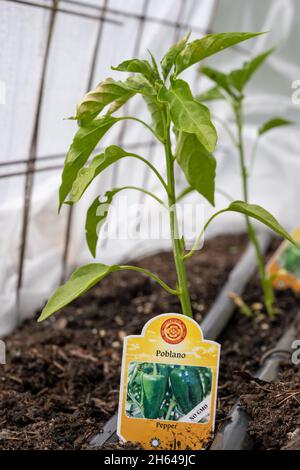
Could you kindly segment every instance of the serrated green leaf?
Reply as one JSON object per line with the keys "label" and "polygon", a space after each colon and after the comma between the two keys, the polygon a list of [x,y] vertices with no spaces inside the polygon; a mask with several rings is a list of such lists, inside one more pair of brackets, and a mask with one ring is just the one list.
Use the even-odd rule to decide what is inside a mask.
{"label": "serrated green leaf", "polygon": [[165,102],[169,104],[172,121],[178,130],[188,133],[195,134],[204,147],[210,152],[214,151],[217,141],[217,134],[215,128],[211,122],[210,115],[208,108],[195,100],[194,99],[188,84],[183,80],[177,79],[179,80],[172,80],[171,85],[169,90],[163,86],[160,91],[158,97],[160,101]]}
{"label": "serrated green leaf", "polygon": [[249,217],[256,219],[266,225],[276,233],[287,240],[294,244],[296,244],[292,238],[289,234],[270,213],[259,205],[249,204],[243,201],[235,201],[229,205],[228,210],[241,213]]}
{"label": "serrated green leaf", "polygon": [[89,290],[111,272],[118,270],[118,266],[109,266],[98,263],[91,263],[76,269],[72,274],[66,283],[56,289],[54,293],[50,298],[41,313],[40,317],[38,319],[38,323],[46,319],[59,310]]}
{"label": "serrated green leaf", "polygon": [[59,208],[63,204],[70,191],[79,171],[85,164],[91,154],[99,142],[106,133],[119,119],[112,116],[106,115],[98,119],[95,119],[83,125],[77,132],[67,154],[62,175],[61,184],[59,190]]}
{"label": "serrated green leaf", "polygon": [[277,117],[269,120],[262,125],[260,127],[258,131],[258,135],[261,135],[260,136],[273,129],[278,127],[296,124],[294,122],[283,118]]}
{"label": "serrated green leaf", "polygon": [[191,33],[188,33],[185,37],[178,41],[176,44],[172,45],[168,51],[160,62],[163,74],[164,80],[166,80],[172,68],[176,61],[176,59],[179,53],[183,50],[186,45]]}
{"label": "serrated green leaf", "polygon": [[225,49],[247,40],[263,34],[264,33],[241,32],[227,32],[225,33],[210,34],[200,39],[188,43],[182,51],[177,55],[175,71],[177,75],[192,65],[204,59]]}
{"label": "serrated green leaf", "polygon": [[217,100],[221,100],[225,99],[225,97],[218,86],[216,86],[207,90],[200,94],[196,97],[196,100],[200,102],[210,101]]}
{"label": "serrated green leaf", "polygon": [[209,201],[214,206],[215,183],[216,165],[216,161],[213,155],[207,151],[194,134],[180,133],[176,151],[176,159],[183,171],[189,184]]}
{"label": "serrated green leaf", "polygon": [[90,251],[93,257],[97,256],[96,255],[96,249],[100,231],[102,226],[106,219],[108,214],[109,207],[112,201],[114,195],[117,191],[107,191],[105,194],[103,199],[98,196],[93,202],[89,208],[87,212],[85,228],[86,232],[86,240]]}
{"label": "serrated green leaf", "polygon": [[[108,78],[98,84],[96,88],[86,94],[78,105],[76,117],[78,120],[85,121],[93,119],[103,110],[106,105],[114,102],[119,104],[123,104],[135,94],[126,84],[126,82],[116,81],[111,78]],[[116,103],[113,107],[116,108]]]}
{"label": "serrated green leaf", "polygon": [[73,184],[68,202],[70,204],[76,203],[82,196],[85,191],[94,179],[103,171],[111,165],[117,162],[122,158],[131,155],[118,146],[112,145],[105,149],[104,153],[97,155],[93,158],[89,166],[83,168],[79,171],[75,180]]}
{"label": "serrated green leaf", "polygon": [[228,75],[228,79],[231,84],[240,92],[242,92],[245,86],[250,79],[256,71],[267,59],[274,50],[274,47],[261,54],[257,56],[251,60],[244,63],[244,65],[240,69],[234,70]]}
{"label": "serrated green leaf", "polygon": [[130,59],[123,62],[116,67],[111,67],[113,71],[114,70],[124,72],[129,72],[141,74],[147,78],[151,83],[160,78],[156,75],[156,73],[153,69],[150,64],[147,60],[134,59]]}

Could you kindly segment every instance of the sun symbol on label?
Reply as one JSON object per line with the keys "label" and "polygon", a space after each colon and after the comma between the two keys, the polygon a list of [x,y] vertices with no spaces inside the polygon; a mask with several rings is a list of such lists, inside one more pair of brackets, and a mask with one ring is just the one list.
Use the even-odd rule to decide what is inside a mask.
{"label": "sun symbol on label", "polygon": [[155,437],[150,440],[150,444],[153,448],[157,448],[159,447],[161,442],[160,441],[158,438]]}
{"label": "sun symbol on label", "polygon": [[185,339],[187,333],[187,329],[185,323],[181,320],[177,318],[170,318],[163,322],[163,323],[161,327],[161,335],[164,341],[170,344],[177,344],[181,342]]}

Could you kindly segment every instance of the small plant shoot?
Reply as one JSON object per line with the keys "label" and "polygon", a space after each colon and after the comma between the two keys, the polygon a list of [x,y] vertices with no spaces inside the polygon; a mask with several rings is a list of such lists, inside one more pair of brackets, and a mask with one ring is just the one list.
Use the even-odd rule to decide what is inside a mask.
{"label": "small plant shoot", "polygon": [[[257,71],[265,62],[274,51],[274,47],[253,58],[252,60],[245,62],[241,68],[233,70],[229,73],[225,73],[211,67],[205,66],[200,67],[200,72],[214,82],[214,86],[203,94],[198,97],[199,101],[226,100],[229,104],[233,113],[236,126],[236,135],[233,135],[227,125],[220,120],[220,122],[228,132],[238,153],[239,159],[243,199],[245,203],[249,203],[249,178],[253,170],[258,144],[261,138],[267,133],[280,127],[290,125],[295,123],[280,117],[274,117],[261,125],[257,131],[257,135],[249,162],[246,162],[245,153],[245,147],[243,134],[244,124],[244,109],[245,89],[248,83]],[[275,299],[272,282],[267,273],[265,268],[264,259],[260,249],[255,228],[250,219],[252,215],[245,211],[245,217],[248,236],[253,245],[255,250],[263,294],[265,308],[268,315],[272,316],[276,313],[275,304]]]}
{"label": "small plant shoot", "polygon": [[[248,32],[228,33],[210,34],[200,39],[190,41],[189,34],[172,46],[158,64],[151,54],[149,61],[136,58],[124,61],[112,70],[131,73],[130,77],[117,81],[109,77],[99,83],[97,87],[85,95],[77,107],[76,119],[79,126],[65,160],[59,192],[59,208],[64,204],[74,204],[80,201],[90,184],[97,184],[97,176],[116,163],[126,159],[127,165],[131,164],[131,159],[138,159],[151,170],[162,187],[165,195],[164,201],[142,187],[132,186],[113,188],[104,195],[99,187],[99,195],[88,209],[86,219],[86,240],[91,253],[95,258],[100,229],[109,211],[109,205],[119,191],[132,190],[145,193],[159,204],[167,205],[177,282],[175,286],[169,286],[154,273],[136,266],[118,265],[109,266],[101,263],[90,263],[75,270],[66,283],[59,287],[49,299],[38,320],[44,320],[89,290],[112,272],[126,270],[136,271],[155,280],[171,295],[178,297],[182,315],[193,316],[185,266],[186,260],[193,255],[200,239],[208,226],[219,214],[229,212],[242,213],[246,218],[249,235],[256,247],[268,311],[272,312],[273,298],[270,283],[266,278],[253,227],[250,218],[258,220],[289,241],[293,241],[272,215],[260,206],[249,204],[242,135],[243,120],[242,115],[243,89],[255,70],[269,54],[257,58],[246,65],[240,70],[232,72],[229,76],[204,68],[203,73],[214,78],[218,85],[211,93],[220,97],[226,94],[233,106],[237,120],[239,140],[238,146],[243,170],[244,200],[232,202],[229,206],[217,212],[208,220],[191,250],[187,252],[184,238],[178,236],[178,217],[176,207],[183,195],[178,194],[175,182],[175,171],[182,171],[187,181],[188,187],[196,191],[214,206],[216,160],[213,154],[217,143],[217,133],[208,108],[194,96],[188,82],[179,77],[182,72],[206,58],[261,34]],[[146,158],[115,145],[110,145],[102,153],[94,155],[95,149],[110,129],[125,120],[137,122],[151,133],[160,144],[164,152],[165,171],[166,177]],[[146,122],[134,116],[116,116],[116,112],[135,95],[139,95],[149,110],[150,120]],[[261,135],[276,125],[274,121],[260,130]],[[149,390],[150,378],[144,374],[144,388]],[[103,204],[107,204],[100,217],[98,208]],[[178,402],[178,409],[184,405]]]}

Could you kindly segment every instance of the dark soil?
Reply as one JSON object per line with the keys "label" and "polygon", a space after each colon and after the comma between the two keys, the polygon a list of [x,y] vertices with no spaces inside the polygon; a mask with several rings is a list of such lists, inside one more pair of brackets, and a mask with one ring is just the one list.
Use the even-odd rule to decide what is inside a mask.
{"label": "dark soil", "polygon": [[[179,311],[179,306],[175,300],[154,283],[135,273],[113,273],[98,286],[48,321],[38,325],[34,320],[28,321],[6,339],[8,357],[6,366],[0,366],[0,449],[89,449],[89,440],[104,424],[117,409],[122,342],[126,334],[139,334],[145,322],[157,314]],[[250,429],[256,441],[257,448],[280,448],[288,443],[287,433],[293,433],[300,424],[300,405],[293,397],[279,405],[277,411],[283,407],[287,417],[282,423],[282,432],[278,431],[280,415],[275,426],[269,426],[274,414],[274,400],[256,388],[249,390],[252,382],[241,379],[239,372],[256,370],[264,353],[273,346],[297,312],[299,300],[292,292],[278,293],[278,305],[281,313],[272,322],[261,313],[259,282],[255,278],[248,287],[244,299],[250,305],[255,304],[256,313],[254,318],[247,318],[237,311],[220,339],[222,350],[217,420],[219,426],[238,395],[252,395],[263,410],[251,408],[251,402],[244,400],[245,405],[255,420]],[[189,282],[195,318],[200,323],[245,247],[245,236],[222,236],[206,242],[204,250],[196,254],[188,263]],[[172,257],[168,252],[142,259],[138,264],[149,268],[171,284],[175,281]],[[300,365],[299,370],[286,367],[278,383],[269,387],[284,387],[279,390],[300,389]],[[286,413],[287,406],[291,412]]]}
{"label": "dark soil", "polygon": [[256,450],[265,449],[271,450],[280,449],[300,450],[300,366],[293,367],[288,363],[283,369],[275,383],[269,384],[259,381],[251,381],[247,384],[243,384],[243,393],[241,397],[242,406],[246,409],[252,420],[249,426],[249,434],[254,438]]}

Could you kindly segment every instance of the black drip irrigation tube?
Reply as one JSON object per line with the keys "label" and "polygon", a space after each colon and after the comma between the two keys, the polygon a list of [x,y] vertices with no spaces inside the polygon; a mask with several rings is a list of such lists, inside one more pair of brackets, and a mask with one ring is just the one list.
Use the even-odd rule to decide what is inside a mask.
{"label": "black drip irrigation tube", "polygon": [[[242,294],[247,284],[254,274],[256,269],[256,259],[254,250],[252,244],[249,244],[247,248],[230,274],[227,281],[223,287],[209,311],[200,325],[205,339],[216,340],[230,320],[235,308],[234,302],[229,298],[228,293],[233,292],[238,295]],[[116,433],[117,425],[117,412],[108,421],[100,432],[91,439],[90,443],[91,447],[100,448],[105,444],[119,441]],[[269,246],[271,241],[271,237],[267,232],[259,234],[258,238],[262,253],[264,254]]]}
{"label": "black drip irrigation tube", "polygon": [[[247,428],[250,421],[250,417],[241,407],[240,401],[238,400],[233,407],[228,416],[229,419],[224,424],[216,435],[211,447],[210,450],[250,450],[254,447],[254,442],[247,432]],[[277,343],[275,348],[271,350],[263,365],[254,377],[266,382],[271,382],[275,380],[278,374],[282,362],[292,351],[291,346],[297,335],[296,325],[299,321],[300,317],[300,312],[296,318],[295,322],[288,328]]]}

